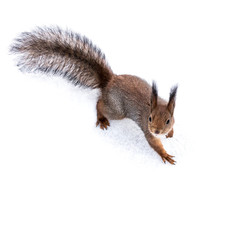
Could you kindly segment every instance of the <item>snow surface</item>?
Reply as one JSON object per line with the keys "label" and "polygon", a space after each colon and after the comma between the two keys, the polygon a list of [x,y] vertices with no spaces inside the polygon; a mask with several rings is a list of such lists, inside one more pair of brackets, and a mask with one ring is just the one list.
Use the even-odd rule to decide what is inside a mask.
{"label": "snow surface", "polygon": [[[239,185],[240,181],[239,128],[240,32],[239,1],[147,1],[147,4],[140,1],[122,1],[118,3],[111,1],[69,1],[65,3],[44,0],[37,4],[24,0],[4,3],[0,17],[1,30],[0,61],[1,70],[0,93],[0,239],[165,239],[240,239],[239,223],[240,209]],[[8,55],[8,47],[14,37],[22,31],[28,31],[37,26],[52,24],[70,28],[87,36],[103,49],[114,72],[118,74],[126,73],[140,76],[151,83],[153,79],[157,82],[160,96],[167,98],[172,85],[179,82],[179,91],[177,96],[175,134],[173,139],[162,138],[163,143],[169,154],[175,155],[176,165],[164,164],[159,157],[149,146],[140,130],[135,123],[127,119],[120,121],[111,121],[109,130],[103,131],[95,127],[96,117],[95,108],[98,92],[85,89],[76,88],[61,78],[21,73],[14,64],[13,57]]]}

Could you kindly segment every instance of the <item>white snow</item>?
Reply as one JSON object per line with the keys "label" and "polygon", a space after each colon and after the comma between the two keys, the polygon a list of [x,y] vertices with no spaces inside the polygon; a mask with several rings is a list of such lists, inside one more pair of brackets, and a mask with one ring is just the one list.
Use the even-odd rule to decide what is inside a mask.
{"label": "white snow", "polygon": [[[239,120],[240,40],[240,23],[239,6],[237,1],[149,1],[145,3],[138,1],[122,1],[118,3],[111,1],[70,1],[63,3],[43,0],[35,5],[26,0],[4,3],[0,17],[1,30],[0,59],[1,72],[0,93],[0,239],[152,239],[240,239],[239,223],[240,209],[239,185],[240,179],[239,134]],[[120,121],[110,121],[111,126],[106,132],[95,127],[97,91],[76,88],[62,78],[30,74],[24,74],[18,70],[12,57],[7,52],[13,38],[22,31],[29,31],[36,26],[53,25],[70,28],[87,36],[103,50],[113,71],[118,74],[126,73],[140,76],[150,83],[155,80],[158,86],[160,96],[167,98],[172,85],[179,82],[179,90],[177,96],[175,134],[173,139],[161,139],[168,153],[175,156],[176,165],[164,164],[161,159],[149,146],[142,133],[135,123],[127,119]]]}

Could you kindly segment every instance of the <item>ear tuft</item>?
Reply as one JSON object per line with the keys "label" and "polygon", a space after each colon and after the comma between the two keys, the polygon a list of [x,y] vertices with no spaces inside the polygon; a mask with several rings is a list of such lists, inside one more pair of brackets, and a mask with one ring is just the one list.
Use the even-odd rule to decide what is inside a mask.
{"label": "ear tuft", "polygon": [[158,92],[157,87],[155,82],[153,81],[152,85],[152,89],[151,102],[151,110],[152,110],[157,106]]}
{"label": "ear tuft", "polygon": [[178,85],[176,85],[171,88],[169,101],[171,101],[171,100],[176,98],[177,91],[178,87]]}
{"label": "ear tuft", "polygon": [[173,115],[174,110],[175,106],[176,98],[177,93],[178,85],[176,85],[172,87],[170,93],[168,105],[168,108],[171,114]]}

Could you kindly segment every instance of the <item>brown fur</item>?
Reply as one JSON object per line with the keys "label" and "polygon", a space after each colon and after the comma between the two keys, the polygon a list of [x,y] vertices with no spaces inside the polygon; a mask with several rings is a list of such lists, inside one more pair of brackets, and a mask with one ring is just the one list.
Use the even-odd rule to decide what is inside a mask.
{"label": "brown fur", "polygon": [[63,31],[58,28],[39,28],[32,32],[22,33],[19,38],[15,41],[11,48],[11,52],[19,55],[18,65],[20,69],[32,72],[41,72],[54,74],[63,76],[77,85],[100,89],[101,94],[97,103],[97,124],[103,130],[110,126],[109,120],[118,119],[129,118],[137,123],[144,133],[149,144],[162,158],[164,162],[168,161],[169,163],[174,164],[173,156],[166,153],[160,140],[154,136],[162,133],[169,137],[173,137],[174,112],[176,97],[177,87],[172,88],[168,102],[158,97],[157,87],[155,83],[151,86],[145,81],[138,77],[130,75],[115,75],[105,60],[105,55],[85,37],[70,31]]}

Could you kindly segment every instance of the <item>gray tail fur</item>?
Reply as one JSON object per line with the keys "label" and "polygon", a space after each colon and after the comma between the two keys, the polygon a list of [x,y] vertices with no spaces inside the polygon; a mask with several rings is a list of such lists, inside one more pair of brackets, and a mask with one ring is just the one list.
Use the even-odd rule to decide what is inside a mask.
{"label": "gray tail fur", "polygon": [[23,32],[14,42],[10,48],[10,52],[18,55],[18,66],[21,70],[29,72],[39,72],[62,76],[77,85],[93,88],[104,88],[110,80],[113,74],[113,73],[106,60],[104,55],[99,48],[92,44],[92,42],[86,37],[70,31],[64,31],[57,27],[52,28],[38,28],[34,31],[30,32]]}

